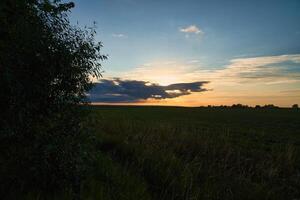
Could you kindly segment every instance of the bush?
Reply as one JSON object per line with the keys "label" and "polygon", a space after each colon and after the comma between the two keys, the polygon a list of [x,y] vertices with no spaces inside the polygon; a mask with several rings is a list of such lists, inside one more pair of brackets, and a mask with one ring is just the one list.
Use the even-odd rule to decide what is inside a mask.
{"label": "bush", "polygon": [[73,187],[73,192],[78,192],[80,185],[80,179],[88,166],[87,158],[92,158],[89,142],[89,138],[85,131],[82,123],[84,116],[79,106],[85,102],[85,92],[91,88],[92,84],[90,78],[92,76],[101,77],[101,65],[99,61],[106,59],[106,56],[100,54],[101,43],[94,42],[95,28],[83,29],[70,25],[67,14],[70,9],[74,7],[74,3],[61,3],[57,0],[1,0],[0,5],[0,99],[0,108],[1,112],[0,119],[0,142],[1,146],[0,157],[0,195],[9,198],[14,198],[8,195],[24,194],[34,190],[40,193],[56,191],[60,188],[66,189]]}

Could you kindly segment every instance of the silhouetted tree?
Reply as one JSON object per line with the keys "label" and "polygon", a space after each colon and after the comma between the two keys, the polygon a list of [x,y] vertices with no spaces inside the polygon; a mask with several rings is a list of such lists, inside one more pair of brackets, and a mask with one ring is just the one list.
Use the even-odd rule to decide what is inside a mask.
{"label": "silhouetted tree", "polygon": [[94,38],[95,32],[93,28],[89,29],[83,29],[70,25],[67,13],[74,5],[74,3],[62,3],[58,0],[0,0],[0,112],[0,192],[0,196],[5,198],[4,194],[23,194],[32,188],[39,191],[56,191],[60,188],[66,188],[73,184],[73,192],[78,192],[80,178],[87,167],[85,164],[90,156],[87,141],[89,137],[83,132],[81,111],[78,105],[85,102],[85,93],[92,86],[90,76],[100,77],[101,73],[100,61],[107,58],[100,54],[101,43],[95,43]]}
{"label": "silhouetted tree", "polygon": [[293,103],[292,108],[297,109],[299,108],[298,104],[294,104]]}
{"label": "silhouetted tree", "polygon": [[263,108],[274,109],[275,108],[279,108],[279,107],[272,104],[266,104],[268,105],[264,105]]}
{"label": "silhouetted tree", "polygon": [[234,104],[230,107],[235,108],[247,108],[250,106],[246,105],[238,104]]}

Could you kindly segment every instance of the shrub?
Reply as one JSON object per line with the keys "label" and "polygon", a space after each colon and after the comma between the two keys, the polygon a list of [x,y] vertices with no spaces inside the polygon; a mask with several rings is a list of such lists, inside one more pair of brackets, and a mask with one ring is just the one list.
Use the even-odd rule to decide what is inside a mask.
{"label": "shrub", "polygon": [[33,189],[39,192],[49,192],[56,191],[60,188],[77,187],[74,192],[79,189],[80,179],[87,167],[87,159],[91,152],[87,143],[89,137],[83,130],[83,115],[79,108],[81,103],[85,103],[85,92],[91,88],[92,84],[90,78],[92,76],[101,77],[101,65],[99,61],[106,59],[106,56],[100,54],[101,43],[94,42],[95,28],[83,29],[70,25],[67,14],[70,9],[74,7],[74,3],[61,3],[57,0],[1,0],[0,5],[0,100],[0,108],[1,112],[0,119],[0,142],[1,146],[0,157],[0,183],[1,187],[0,195],[23,194]]}

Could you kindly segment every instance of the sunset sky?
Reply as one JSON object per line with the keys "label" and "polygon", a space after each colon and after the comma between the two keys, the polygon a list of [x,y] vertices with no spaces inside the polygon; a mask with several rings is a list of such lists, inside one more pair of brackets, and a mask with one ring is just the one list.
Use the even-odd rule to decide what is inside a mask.
{"label": "sunset sky", "polygon": [[216,105],[230,105],[236,103],[252,105],[275,104],[281,106],[290,106],[296,103],[300,104],[300,0],[294,0],[206,0],[95,0],[75,0],[75,7],[71,14],[71,23],[77,23],[81,26],[92,25],[93,21],[97,22],[97,33],[96,40],[103,42],[104,47],[102,53],[109,55],[109,59],[103,63],[103,77],[89,95],[91,101],[100,103],[172,105],[187,106]]}

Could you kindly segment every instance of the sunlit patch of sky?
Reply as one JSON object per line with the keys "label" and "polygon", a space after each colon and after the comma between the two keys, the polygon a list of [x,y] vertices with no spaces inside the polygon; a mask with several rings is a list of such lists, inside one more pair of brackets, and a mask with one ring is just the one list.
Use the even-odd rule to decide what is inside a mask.
{"label": "sunlit patch of sky", "polygon": [[[300,0],[254,0],[250,1],[230,0],[226,1],[220,0],[188,0],[184,1],[166,0],[92,0],[88,1],[80,0],[75,0],[76,7],[71,14],[72,23],[79,22],[80,25],[92,25],[93,20],[97,22],[97,33],[96,40],[101,41],[105,44],[102,52],[109,55],[109,59],[103,63],[105,73],[103,74],[105,78],[114,77],[126,78],[156,82],[163,85],[179,82],[206,81],[211,81],[210,85],[216,87],[212,93],[216,96],[227,96],[231,90],[242,92],[247,89],[247,96],[255,95],[258,91],[266,91],[263,81],[274,84],[271,91],[294,88],[299,89],[298,83],[300,70],[299,63],[289,59],[284,60],[284,56],[299,56],[300,52]],[[220,83],[230,80],[230,76],[234,76],[231,80],[238,88],[226,88],[220,93]],[[253,84],[250,76],[261,82],[254,88],[246,84]],[[300,104],[300,99],[292,99],[288,102],[295,101]],[[270,58],[275,60],[268,64],[259,62],[268,62]],[[241,62],[249,62],[251,57],[252,66]],[[247,101],[237,97],[236,101]],[[258,67],[263,64],[263,71]],[[190,96],[184,96],[185,99],[194,97]],[[281,58],[284,61],[275,61]],[[259,74],[254,74],[255,69]],[[280,103],[284,106],[288,103]]]}

